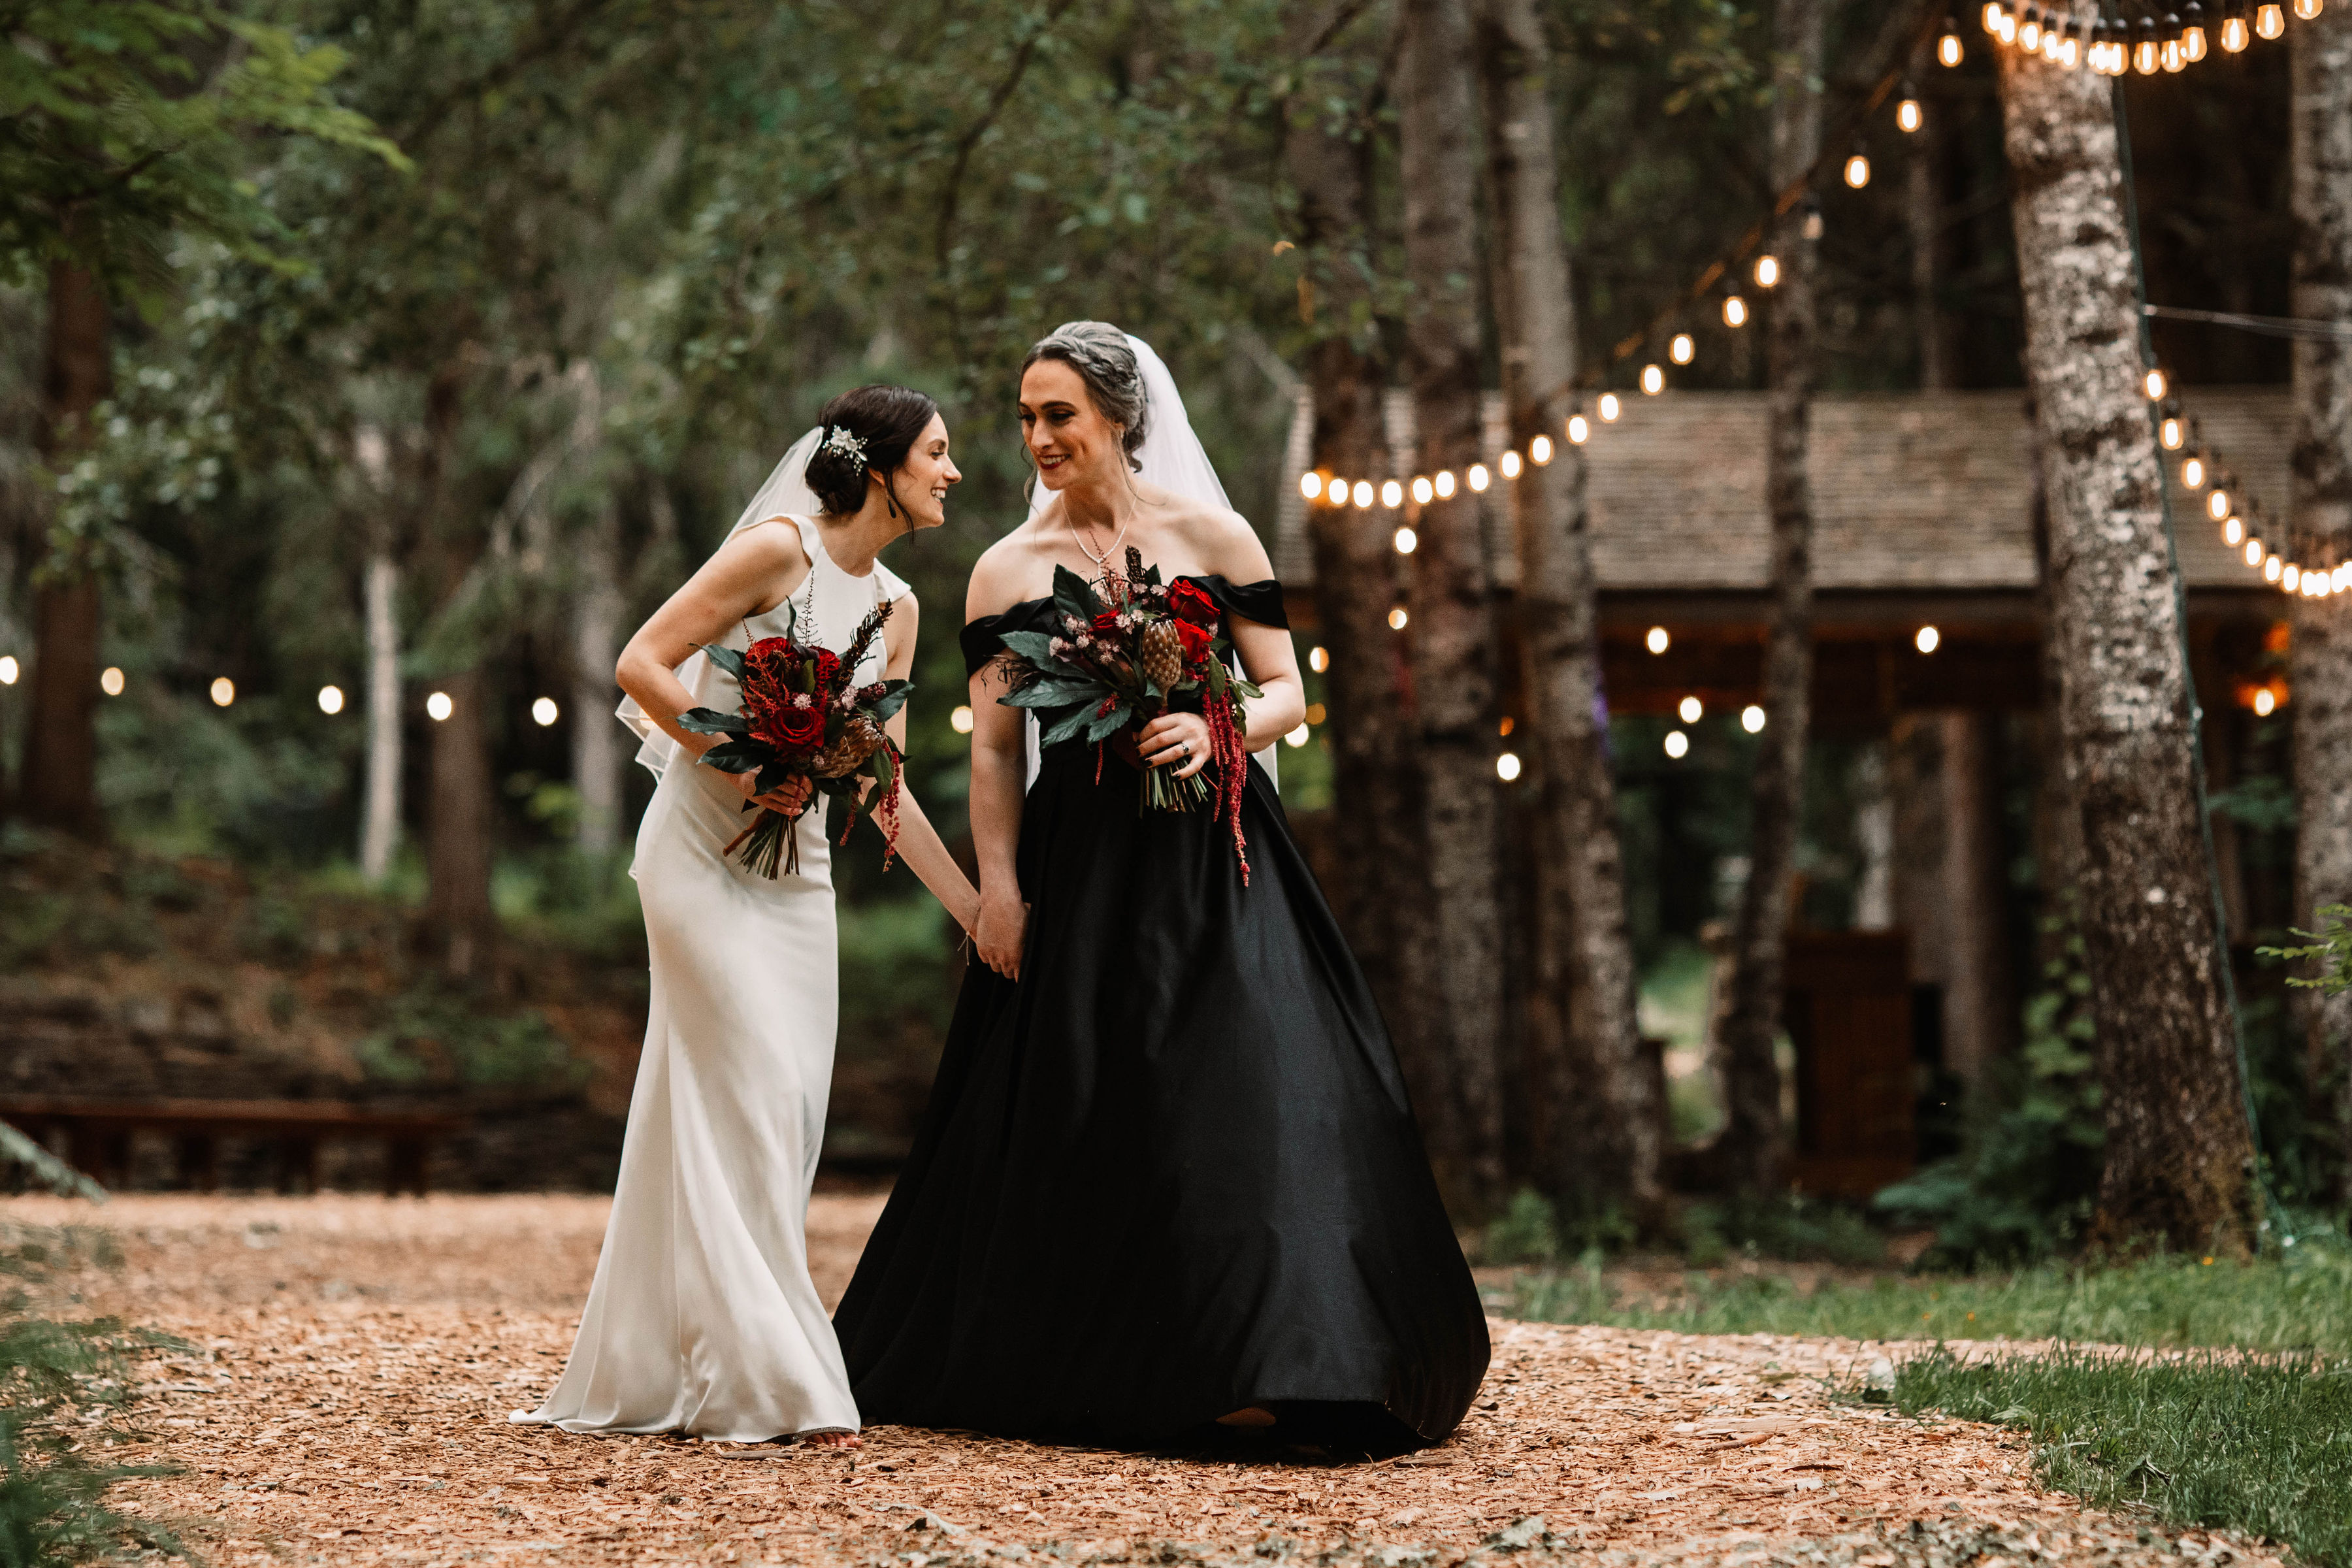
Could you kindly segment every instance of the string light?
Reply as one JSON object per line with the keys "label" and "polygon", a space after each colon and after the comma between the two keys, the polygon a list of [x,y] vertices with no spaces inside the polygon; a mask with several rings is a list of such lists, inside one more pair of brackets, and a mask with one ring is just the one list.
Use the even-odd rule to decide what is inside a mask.
{"label": "string light", "polygon": [[1685,724],[1696,724],[1703,716],[1703,703],[1695,694],[1682,699],[1677,706],[1677,714]]}
{"label": "string light", "polygon": [[1503,478],[1515,480],[1522,471],[1523,464],[1518,451],[1507,449],[1500,455],[1497,465]]}
{"label": "string light", "polygon": [[1964,59],[1965,52],[1956,19],[1948,16],[1937,47],[1937,58],[1940,63],[1948,68],[1958,67]]}
{"label": "string light", "polygon": [[120,697],[125,689],[125,674],[119,667],[109,667],[100,675],[100,683],[102,692],[109,697]]}
{"label": "string light", "polygon": [[1433,500],[1434,490],[1432,482],[1426,476],[1417,476],[1412,480],[1411,493],[1415,503],[1425,506]]}
{"label": "string light", "polygon": [[1440,500],[1446,500],[1454,496],[1457,487],[1454,476],[1451,470],[1443,470],[1434,476],[1432,482],[1436,497]]}
{"label": "string light", "polygon": [[1483,463],[1472,463],[1467,471],[1468,487],[1475,492],[1483,493],[1489,489],[1492,481],[1490,472]]}
{"label": "string light", "polygon": [[2244,15],[2244,0],[2223,0],[2223,11],[2219,40],[2224,51],[2234,54],[2244,50],[2251,40]]}
{"label": "string light", "polygon": [[2176,417],[2168,416],[2162,421],[2160,431],[2160,442],[2167,450],[2178,450],[2185,444],[2181,421]]}
{"label": "string light", "polygon": [[1744,326],[1748,319],[1748,310],[1745,300],[1740,295],[1734,294],[1726,296],[1722,309],[1723,319],[1727,326],[1737,329]]}
{"label": "string light", "polygon": [[1329,655],[1327,647],[1318,644],[1309,650],[1308,662],[1310,670],[1319,674],[1328,669]]}
{"label": "string light", "polygon": [[1759,287],[1769,290],[1776,287],[1780,279],[1780,266],[1777,258],[1770,255],[1759,256],[1755,264],[1754,278]]}
{"label": "string light", "polygon": [[2014,37],[2017,47],[2027,52],[2039,52],[2042,43],[2042,30],[2037,15],[2030,10],[2016,26]]}
{"label": "string light", "polygon": [[217,707],[225,709],[232,705],[236,700],[236,692],[234,681],[228,677],[215,677],[208,687],[208,694],[212,702]]}
{"label": "string light", "polygon": [[2274,40],[2283,35],[2284,24],[2282,5],[2273,0],[2257,6],[2254,26],[2255,33],[2266,41]]}
{"label": "string light", "polygon": [[330,716],[339,715],[345,706],[345,696],[340,687],[331,684],[321,687],[317,697],[317,704],[321,712]]}
{"label": "string light", "polygon": [[2276,706],[2276,700],[2273,691],[2267,687],[2257,689],[2254,694],[2252,706],[2257,716],[2269,717]]}
{"label": "string light", "polygon": [[950,711],[950,721],[951,730],[957,734],[969,734],[972,732],[975,723],[974,710],[968,705],[959,705]]}
{"label": "string light", "polygon": [[1311,736],[1310,727],[1303,722],[1292,731],[1286,733],[1284,737],[1285,743],[1293,748],[1305,747]]}
{"label": "string light", "polygon": [[2225,544],[2234,547],[2242,542],[2245,537],[2245,528],[2242,520],[2233,516],[2223,521],[2222,535]]}
{"label": "string light", "polygon": [[1371,507],[1375,499],[1375,489],[1370,481],[1360,479],[1354,482],[1351,493],[1354,505],[1360,510],[1366,510]]}
{"label": "string light", "polygon": [[1582,445],[1590,438],[1590,423],[1581,414],[1570,416],[1567,424],[1566,432],[1569,439],[1572,444]]}
{"label": "string light", "polygon": [[1520,776],[1522,770],[1520,759],[1513,752],[1506,752],[1499,754],[1496,760],[1496,768],[1498,777],[1505,783],[1514,782]]}
{"label": "string light", "polygon": [[[2210,29],[2202,0],[2186,0],[2175,13],[2150,5],[2141,7],[2138,20],[2097,16],[2087,24],[2072,8],[2032,4],[2013,14],[2002,4],[1984,7],[1985,29],[2004,45],[2019,47],[2070,71],[2084,64],[2104,75],[2175,73],[2207,58],[2214,42],[2226,53],[2242,53],[2254,36],[2272,40],[2284,36],[2287,6],[2275,0],[2252,5],[2252,24],[2249,27],[2249,0],[2219,0],[2217,24]],[[2321,15],[2325,0],[2291,0],[2294,17],[2306,22]],[[1955,64],[1957,36],[1948,34],[1938,44],[1938,58]]]}
{"label": "string light", "polygon": [[0,656],[0,686],[13,686],[20,678],[21,671],[18,660],[13,655]]}
{"label": "string light", "polygon": [[1529,444],[1529,459],[1538,466],[1546,466],[1551,461],[1554,452],[1553,445],[1549,437],[1538,434],[1532,437]]}
{"label": "string light", "polygon": [[2284,590],[2291,593],[2298,591],[2301,574],[2299,568],[2290,562],[2284,567],[2280,580],[2281,585]]}
{"label": "string light", "polygon": [[1644,366],[1640,376],[1641,390],[1647,395],[1658,395],[1664,392],[1665,385],[1665,377],[1662,366],[1653,363]]}
{"label": "string light", "polygon": [[1767,724],[1767,711],[1760,706],[1752,704],[1743,708],[1740,716],[1741,726],[1745,731],[1750,734],[1761,733]]}
{"label": "string light", "polygon": [[2168,388],[2168,382],[2162,369],[2151,368],[2146,374],[2143,384],[2147,398],[2152,402],[2162,402]]}
{"label": "string light", "polygon": [[1662,655],[1666,652],[1670,645],[1670,636],[1666,628],[1661,626],[1650,627],[1645,637],[1645,646],[1652,655]]}
{"label": "string light", "polygon": [[1384,507],[1391,510],[1402,506],[1404,495],[1403,486],[1396,479],[1390,479],[1381,484],[1380,499]]}
{"label": "string light", "polygon": [[446,692],[435,691],[428,696],[425,706],[427,716],[435,721],[445,721],[452,715],[454,709],[453,700]]}
{"label": "string light", "polygon": [[1871,174],[1871,167],[1868,156],[1858,151],[1851,153],[1844,165],[1843,175],[1845,182],[1851,188],[1861,189],[1868,185]]}
{"label": "string light", "polygon": [[1320,498],[1323,490],[1324,479],[1320,473],[1310,470],[1301,475],[1299,482],[1300,494],[1308,501],[1313,501]]}
{"label": "string light", "polygon": [[1903,95],[1897,106],[1896,118],[1898,128],[1906,134],[1918,132],[1924,122],[1923,105],[1909,84],[1906,83],[1903,89]]}
{"label": "string light", "polygon": [[1682,731],[1676,730],[1668,732],[1664,741],[1664,750],[1670,759],[1679,760],[1687,754],[1689,748],[1688,738]]}
{"label": "string light", "polygon": [[1619,418],[1622,411],[1622,401],[1615,393],[1605,393],[1598,399],[1598,411],[1604,423],[1613,423]]}
{"label": "string light", "polygon": [[2274,554],[2265,559],[2263,567],[2263,575],[2266,581],[2275,583],[2281,579],[2284,568],[2281,559]]}
{"label": "string light", "polygon": [[2209,51],[2207,33],[2203,25],[2203,10],[2198,0],[2189,0],[2181,8],[2183,26],[2181,37],[2181,53],[2188,63],[2197,63],[2205,58]]}
{"label": "string light", "polygon": [[2296,0],[2294,10],[2297,17],[2303,20],[2315,19],[2321,13],[2324,7],[2324,0]]}
{"label": "string light", "polygon": [[2216,488],[2209,496],[2207,505],[2210,516],[2216,521],[2228,518],[2231,512],[2231,496],[2226,489]]}
{"label": "string light", "polygon": [[1400,527],[1393,532],[1392,542],[1395,550],[1399,554],[1410,555],[1416,550],[1418,542],[1416,531],[1410,527]]}
{"label": "string light", "polygon": [[1940,645],[1940,634],[1938,628],[1931,625],[1922,626],[1915,636],[1915,646],[1922,655],[1932,655]]}
{"label": "string light", "polygon": [[1695,356],[1695,341],[1691,334],[1684,332],[1675,334],[1670,343],[1669,357],[1676,365],[1686,365],[1692,363]]}
{"label": "string light", "polygon": [[1403,630],[1409,623],[1409,616],[1405,607],[1400,605],[1391,608],[1387,618],[1388,624],[1392,630]]}
{"label": "string light", "polygon": [[2200,458],[2191,456],[2183,461],[2180,470],[2181,481],[2185,488],[2191,489],[2202,489],[2205,479],[2205,466]]}
{"label": "string light", "polygon": [[2244,546],[2244,558],[2249,568],[2263,565],[2265,556],[2264,546],[2260,539],[2248,539]]}
{"label": "string light", "polygon": [[560,707],[552,698],[542,696],[534,700],[530,711],[534,723],[542,728],[552,727],[561,718]]}

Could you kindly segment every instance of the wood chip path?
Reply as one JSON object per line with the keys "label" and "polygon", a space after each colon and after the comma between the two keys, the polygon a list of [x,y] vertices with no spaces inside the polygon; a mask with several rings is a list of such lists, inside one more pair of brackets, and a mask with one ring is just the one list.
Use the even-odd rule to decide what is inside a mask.
{"label": "wood chip path", "polygon": [[[1439,1568],[1466,1561],[1680,1561],[1734,1568],[1789,1562],[1838,1568],[2021,1568],[2030,1562],[2262,1563],[2273,1554],[2236,1540],[2167,1535],[2036,1489],[2021,1436],[1985,1426],[1914,1421],[1833,1399],[1889,1347],[1773,1336],[1697,1336],[1496,1321],[1494,1368],[1469,1420],[1443,1448],[1376,1464],[1288,1451],[1129,1454],[884,1426],[851,1453],[649,1437],[592,1438],[508,1424],[506,1412],[535,1405],[562,1366],[601,1239],[607,1201],[576,1196],[235,1198],[127,1194],[99,1210],[44,1198],[0,1199],[0,1221],[104,1224],[121,1243],[124,1268],[75,1275],[76,1312],[111,1312],[182,1335],[197,1350],[154,1364],[143,1417],[158,1440],[138,1455],[183,1464],[184,1475],[125,1487],[132,1509],[181,1520],[219,1565],[673,1563],[970,1568],[1003,1563],[1306,1563]],[[813,1269],[830,1300],[843,1289],[880,1199],[820,1195],[810,1218]]]}

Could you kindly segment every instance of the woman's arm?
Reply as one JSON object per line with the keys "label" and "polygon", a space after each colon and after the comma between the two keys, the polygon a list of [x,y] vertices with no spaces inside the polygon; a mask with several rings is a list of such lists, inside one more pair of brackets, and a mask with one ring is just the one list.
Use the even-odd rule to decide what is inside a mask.
{"label": "woman's arm", "polygon": [[[969,932],[979,924],[980,895],[949,851],[913,795],[902,783],[898,809],[898,828],[892,847],[962,928]],[[896,601],[890,619],[885,625],[887,678],[906,679],[911,671],[916,649],[919,607],[911,591]],[[884,726],[892,742],[904,755],[908,710],[904,704]]]}
{"label": "woman's arm", "polygon": [[[973,715],[969,811],[980,876],[980,910],[974,942],[983,962],[1005,977],[1018,980],[1029,912],[1019,886],[1016,859],[1026,777],[1024,710],[1002,705],[1006,686],[999,666],[992,661],[971,677],[967,689]],[[1017,577],[1000,558],[1001,543],[977,564],[967,598],[967,622],[1009,608],[1018,592]]]}
{"label": "woman's arm", "polygon": [[[782,583],[787,595],[804,579],[810,565],[794,527],[756,526],[729,540],[627,642],[616,665],[616,680],[660,730],[696,759],[727,738],[683,730],[677,718],[698,702],[675,672],[698,647],[719,642],[735,625],[782,600],[768,596]],[[728,774],[736,786],[761,804],[784,812],[798,812],[809,793],[805,779],[761,797],[750,795],[756,774]]]}

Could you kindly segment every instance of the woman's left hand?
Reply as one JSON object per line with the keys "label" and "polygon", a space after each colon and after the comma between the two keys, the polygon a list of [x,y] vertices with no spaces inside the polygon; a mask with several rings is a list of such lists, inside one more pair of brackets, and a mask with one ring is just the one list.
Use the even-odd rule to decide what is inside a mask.
{"label": "woman's left hand", "polygon": [[1204,719],[1197,713],[1169,711],[1147,723],[1137,737],[1138,749],[1147,766],[1173,766],[1178,778],[1190,778],[1202,769],[1211,757],[1210,730]]}

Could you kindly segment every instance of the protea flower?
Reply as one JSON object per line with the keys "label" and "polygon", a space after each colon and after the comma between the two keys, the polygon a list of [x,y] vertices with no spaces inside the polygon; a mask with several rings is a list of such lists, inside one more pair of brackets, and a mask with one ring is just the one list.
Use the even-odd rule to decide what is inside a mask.
{"label": "protea flower", "polygon": [[1183,643],[1176,626],[1164,619],[1148,626],[1140,637],[1140,660],[1142,672],[1162,694],[1171,690],[1183,678],[1185,661]]}

